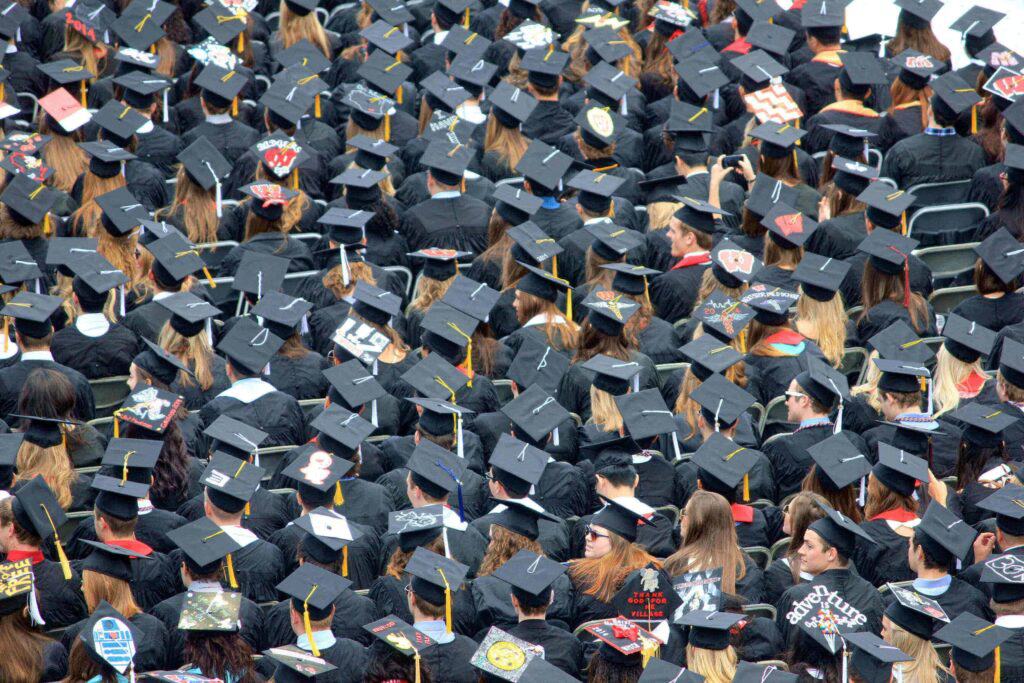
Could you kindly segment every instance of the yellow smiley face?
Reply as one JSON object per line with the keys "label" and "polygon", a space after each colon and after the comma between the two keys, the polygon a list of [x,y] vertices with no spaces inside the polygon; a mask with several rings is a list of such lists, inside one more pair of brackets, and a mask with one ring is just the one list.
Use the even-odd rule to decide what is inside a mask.
{"label": "yellow smiley face", "polygon": [[510,642],[504,641],[497,641],[488,648],[486,655],[488,661],[497,668],[504,671],[513,671],[519,669],[524,665],[526,658],[525,652],[518,646]]}

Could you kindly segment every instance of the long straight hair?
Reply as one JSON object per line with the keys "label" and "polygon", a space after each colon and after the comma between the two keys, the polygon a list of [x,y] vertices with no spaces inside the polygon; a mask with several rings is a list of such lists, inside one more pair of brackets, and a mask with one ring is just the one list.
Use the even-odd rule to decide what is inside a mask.
{"label": "long straight hair", "polygon": [[488,117],[483,150],[495,153],[499,159],[513,171],[519,163],[529,146],[529,141],[518,128],[510,128],[501,123],[492,111]]}
{"label": "long straight hair", "polygon": [[962,394],[959,385],[966,380],[973,374],[985,375],[980,358],[972,363],[965,363],[951,354],[943,343],[936,355],[937,359],[933,379],[934,415],[938,416],[957,409],[961,400],[976,397]]}
{"label": "long straight hair", "polygon": [[942,662],[930,640],[924,639],[910,633],[894,622],[889,620],[888,631],[889,643],[908,655],[912,660],[892,665],[896,667],[901,667],[902,680],[917,683],[937,683],[941,681],[952,680],[950,669]]}
{"label": "long straight hair", "polygon": [[[873,307],[884,301],[893,301],[903,305],[906,290],[904,284],[904,276],[884,273],[872,266],[869,260],[864,263],[864,272],[862,282],[862,300],[864,308],[859,319],[864,319]],[[918,293],[912,290],[909,296],[909,305],[907,309],[911,325],[919,335],[929,328],[928,308],[924,298]]]}
{"label": "long straight hair", "polygon": [[569,568],[569,574],[575,586],[585,594],[593,597],[602,602],[610,602],[621,587],[628,575],[633,571],[653,564],[660,567],[660,562],[638,544],[629,542],[609,529],[608,538],[611,548],[609,552],[600,558],[583,558],[573,561]]}
{"label": "long straight hair", "polygon": [[680,548],[665,561],[664,568],[673,577],[689,572],[723,567],[722,590],[727,593],[735,594],[737,581],[745,576],[745,563],[744,554],[739,545],[730,505],[722,495],[699,489],[691,496],[684,509],[684,514],[688,520]]}
{"label": "long straight hair", "polygon": [[849,320],[841,296],[837,293],[828,301],[823,302],[806,295],[802,291],[797,303],[797,311],[794,323],[798,331],[806,337],[814,340],[832,366],[838,368],[843,360],[846,337],[846,327]]}
{"label": "long straight hair", "polygon": [[7,683],[36,683],[42,679],[44,661],[43,657],[44,649],[51,641],[32,627],[23,609],[0,617],[0,647],[5,654],[0,660],[0,678]]}
{"label": "long straight hair", "polygon": [[562,350],[574,349],[579,344],[579,334],[577,325],[573,321],[557,322],[558,315],[564,317],[554,302],[547,300],[519,289],[518,294],[520,304],[517,314],[518,321],[523,324],[538,315],[543,314],[547,317],[543,327],[548,344]]}
{"label": "long straight hair", "polygon": [[307,40],[315,46],[329,61],[332,57],[330,43],[326,33],[320,22],[316,12],[310,12],[305,15],[298,15],[289,8],[286,2],[282,0],[279,6],[280,19],[278,32],[283,48],[289,48],[303,40]]}
{"label": "long straight hair", "polygon": [[217,235],[219,220],[216,215],[215,195],[212,190],[206,190],[194,182],[182,166],[178,171],[174,198],[171,206],[156,211],[156,219],[165,219],[173,214],[180,208],[186,234],[190,241],[199,244],[217,241]]}
{"label": "long straight hair", "polygon": [[184,386],[191,386],[197,384],[204,391],[208,390],[214,383],[213,369],[214,363],[214,353],[204,328],[191,337],[186,337],[175,330],[168,322],[164,325],[159,334],[158,345],[169,353],[179,358],[185,365],[191,369],[195,379],[187,373],[178,372],[178,382]]}

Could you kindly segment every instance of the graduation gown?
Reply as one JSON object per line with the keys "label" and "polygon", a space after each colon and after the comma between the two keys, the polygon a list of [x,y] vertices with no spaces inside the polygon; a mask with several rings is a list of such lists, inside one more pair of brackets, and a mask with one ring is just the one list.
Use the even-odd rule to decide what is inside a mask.
{"label": "graduation gown", "polygon": [[[784,592],[795,585],[793,578],[789,557],[782,557],[772,561],[764,571],[763,576],[763,585],[762,602],[774,605],[778,603]],[[813,579],[812,575],[802,572],[800,573],[801,581],[809,581]]]}
{"label": "graduation gown", "polygon": [[[940,424],[937,431],[942,432],[931,436],[931,451],[930,458],[928,452],[914,454],[930,460],[930,468],[938,477],[953,476],[958,456],[961,431],[955,424],[941,417],[936,421]],[[894,425],[884,424],[878,424],[862,434],[866,447],[865,454],[873,464],[878,461],[878,443],[893,444],[897,429]]]}
{"label": "graduation gown", "polygon": [[156,343],[164,324],[168,322],[172,312],[155,301],[150,300],[127,312],[123,322],[125,326],[141,338],[145,338]]}
{"label": "graduation gown", "polygon": [[[511,420],[501,411],[476,416],[474,423],[474,431],[479,437],[483,452],[492,453],[502,433],[511,433],[512,427]],[[560,462],[574,463],[577,459],[578,449],[578,431],[573,420],[569,417],[557,427],[559,434],[559,444],[555,446],[550,435],[542,448],[553,459]],[[558,496],[545,485],[546,471],[538,487],[538,494],[533,497],[539,501],[538,495],[547,495]],[[551,482],[557,492],[566,489],[574,490],[575,484],[571,482],[565,482],[561,485]],[[558,504],[567,509],[575,504],[575,499],[571,498]],[[567,517],[575,513],[561,514],[545,506],[551,513]]]}
{"label": "graduation gown", "polygon": [[[753,501],[761,499],[770,500],[781,500],[782,495],[777,493],[774,468],[765,453],[749,447],[744,452],[744,457],[755,459],[755,463],[748,473],[749,500]],[[697,488],[698,467],[688,459],[675,464],[675,500],[673,504],[682,509]],[[736,487],[734,500],[744,502],[742,481]],[[738,446],[743,444],[737,440]]]}
{"label": "graduation gown", "polygon": [[319,683],[361,683],[368,661],[367,650],[357,642],[340,637],[333,645],[327,648],[319,648],[320,657],[334,665],[336,669],[326,673],[318,674],[315,679]]}
{"label": "graduation gown", "polygon": [[[278,600],[276,586],[285,577],[284,566],[284,559],[280,550],[277,546],[255,537],[251,542],[232,554],[234,572],[241,591],[244,596],[257,603]],[[171,555],[173,565],[180,567],[182,560],[181,550],[175,550]]]}
{"label": "graduation gown", "polygon": [[828,598],[842,630],[861,630],[879,633],[885,604],[876,588],[849,569],[830,569],[818,575],[810,582],[798,584],[786,590],[777,604],[777,624],[787,645],[791,647],[795,637],[801,630],[797,624],[819,610],[819,606],[829,593],[837,593],[838,601]]}
{"label": "graduation gown", "polygon": [[18,399],[22,388],[28,380],[29,374],[35,369],[40,368],[58,371],[70,380],[75,392],[75,404],[71,416],[83,421],[95,419],[95,407],[93,393],[87,379],[78,371],[58,363],[51,359],[27,359],[23,357],[17,364],[0,369],[0,418],[10,423],[9,415],[17,412]]}
{"label": "graduation gown", "polygon": [[542,646],[544,653],[544,659],[571,676],[578,677],[585,666],[583,645],[580,640],[564,629],[553,625],[545,619],[525,619],[507,629],[507,632],[532,644]]}
{"label": "graduation gown", "polygon": [[783,77],[785,81],[798,87],[804,92],[807,108],[805,115],[811,118],[825,107],[835,101],[834,88],[834,83],[841,70],[841,61],[839,56],[844,50],[818,52],[811,60],[796,66]]}
{"label": "graduation gown", "polygon": [[187,147],[200,137],[206,137],[209,141],[232,165],[259,140],[260,136],[256,130],[237,120],[232,120],[226,123],[213,123],[205,120],[197,125],[182,133],[181,141],[183,146]]}
{"label": "graduation gown", "polygon": [[904,534],[897,533],[892,526],[909,519],[911,525],[918,521],[913,514],[898,510],[886,514],[893,514],[899,518],[900,522],[892,521],[878,517],[862,522],[859,526],[875,540],[877,544],[872,544],[858,537],[853,560],[860,575],[874,585],[880,586],[888,582],[912,580],[916,576],[908,565],[907,554],[908,532],[912,535],[912,526],[897,526]]}
{"label": "graduation gown", "polygon": [[560,138],[573,131],[576,127],[573,115],[557,101],[545,100],[540,100],[528,119],[521,126],[521,133],[528,138],[539,140],[551,146],[556,146]]}
{"label": "graduation gown", "polygon": [[[401,580],[383,573],[374,583],[369,592],[369,597],[374,603],[378,615],[394,614],[408,623],[413,623],[413,618],[408,607],[406,587],[410,581],[406,573]],[[453,592],[453,631],[462,634],[476,634],[476,613],[471,593],[464,587]]]}
{"label": "graduation gown", "polygon": [[[34,558],[32,568],[41,616],[46,623],[46,628],[51,629],[67,627],[85,618],[88,612],[81,588],[81,575],[72,568],[72,578],[65,581],[60,563],[39,557]],[[6,561],[15,561],[8,556]],[[25,556],[14,556],[21,560]]]}
{"label": "graduation gown", "polygon": [[980,145],[959,135],[939,137],[922,133],[907,138],[895,144],[885,156],[879,175],[893,179],[899,188],[906,188],[922,183],[970,180],[975,172],[988,164]]}
{"label": "graduation gown", "polygon": [[[149,610],[152,615],[161,621],[167,631],[170,645],[167,667],[177,667],[183,664],[185,633],[177,628],[187,593],[181,592],[166,599]],[[276,645],[265,638],[264,614],[258,604],[243,596],[241,600],[239,616],[241,624],[239,636],[256,651]],[[294,634],[290,640],[294,642]]]}
{"label": "graduation gown", "polygon": [[[380,443],[381,459],[381,466],[386,472],[404,466],[415,449],[415,435],[391,437]],[[468,468],[482,476],[485,471],[485,456],[479,437],[473,432],[463,426],[463,454]],[[457,402],[461,406],[465,405],[461,399]]]}
{"label": "graduation gown", "polygon": [[952,312],[971,321],[988,328],[998,333],[1005,327],[1024,321],[1024,294],[1015,292],[996,298],[988,298],[980,294],[970,297],[956,306]]}
{"label": "graduation gown", "polygon": [[[562,379],[559,394],[559,403],[569,411],[578,414],[584,423],[591,418],[589,388],[593,384],[595,372],[583,368],[581,364],[577,363],[571,366]],[[659,387],[656,368],[649,358],[641,353],[634,351],[630,351],[630,362],[636,362],[640,365],[639,380],[639,390]]]}
{"label": "graduation gown", "polygon": [[93,336],[84,334],[76,324],[63,328],[55,333],[51,344],[51,352],[57,362],[79,371],[87,380],[126,375],[133,359],[139,350],[140,343],[136,334],[120,323],[113,323],[103,335]]}
{"label": "graduation gown", "polygon": [[559,241],[582,227],[583,222],[573,207],[569,203],[555,201],[558,206],[543,206],[530,218],[547,236]]}
{"label": "graduation gown", "polygon": [[261,445],[265,447],[303,443],[305,439],[305,421],[302,411],[294,397],[275,390],[265,393],[251,401],[246,401],[251,395],[241,391],[235,391],[237,383],[206,404],[200,412],[200,417],[204,425],[210,425],[219,416],[226,415],[267,432],[269,436]]}
{"label": "graduation gown", "polygon": [[290,358],[277,354],[270,360],[270,372],[265,379],[280,391],[293,397],[298,400],[321,398],[327,395],[329,383],[322,373],[331,366],[331,362],[315,351],[308,351],[305,356],[298,358]]}
{"label": "graduation gown", "polygon": [[[206,403],[231,386],[231,382],[226,373],[226,362],[224,358],[214,354],[211,359],[210,368],[213,380],[209,388],[204,390],[196,381],[189,377],[187,385],[185,380],[187,376],[179,372],[178,377],[171,385],[171,390],[184,398],[185,405],[189,410],[198,412]],[[195,361],[188,363],[190,368],[194,371]],[[206,454],[199,454],[201,457]]]}
{"label": "graduation gown", "polygon": [[820,223],[805,245],[805,250],[824,256],[844,260],[848,259],[857,253],[857,247],[867,236],[864,211],[856,211],[831,218]]}
{"label": "graduation gown", "polygon": [[[780,500],[801,489],[801,483],[814,463],[807,450],[832,436],[834,425],[830,422],[822,424],[816,424],[803,428],[799,428],[786,438],[776,440],[764,446],[764,451],[773,468],[777,490],[777,497],[771,500]],[[846,431],[842,433],[858,452],[864,452],[866,446],[862,438],[856,433]]]}
{"label": "graduation gown", "polygon": [[[556,522],[540,518],[538,522],[539,534],[537,539],[546,554],[552,559],[558,562],[563,562],[569,560],[569,527],[563,519]],[[471,525],[485,537],[489,538],[490,527],[496,515],[506,507],[499,501],[497,505],[487,514],[472,521]]]}
{"label": "graduation gown", "polygon": [[431,247],[460,250],[475,253],[482,253],[488,247],[488,225],[492,208],[484,202],[469,195],[460,194],[454,197],[437,199],[431,198],[412,207],[405,213],[401,230],[405,235],[411,252]]}
{"label": "graduation gown", "polygon": [[[857,322],[857,337],[862,340],[867,340],[886,329],[898,319],[913,327],[909,311],[900,302],[885,300],[868,309],[863,316]],[[924,337],[935,336],[937,333],[936,329],[935,314],[931,304],[926,302],[927,318],[919,323],[922,327],[919,332],[919,336]]]}
{"label": "graduation gown", "polygon": [[218,270],[219,276],[231,276],[235,275],[244,254],[249,251],[261,254],[267,254],[289,259],[288,272],[300,272],[314,269],[314,265],[312,255],[309,249],[302,241],[288,237],[277,232],[256,234],[246,241],[231,249],[221,262]]}
{"label": "graduation gown", "polygon": [[[847,309],[862,304],[861,291],[861,285],[863,277],[864,265],[868,257],[864,252],[858,252],[846,259],[852,265],[839,288]],[[911,254],[909,258],[911,289],[926,298],[932,293],[933,289],[932,273],[929,267],[917,257]]]}
{"label": "graduation gown", "polygon": [[[344,590],[334,602],[335,612],[330,629],[337,638],[345,638],[367,646],[374,637],[362,628],[362,624],[369,623],[377,618],[372,600],[365,596],[356,594],[353,590]],[[291,600],[285,599],[266,610],[263,622],[263,636],[264,648],[277,647],[295,643],[295,635],[292,629],[289,615]]]}
{"label": "graduation gown", "polygon": [[657,316],[671,324],[691,316],[704,272],[708,268],[710,261],[697,258],[685,258],[678,261],[666,271],[650,279],[649,284],[649,294]]}
{"label": "graduation gown", "polygon": [[[166,555],[177,547],[167,536],[167,533],[187,523],[185,518],[171,511],[152,508],[144,512],[140,510],[134,533],[137,539],[159,553]],[[75,530],[64,544],[68,557],[74,559],[82,559],[90,553],[93,547],[81,542],[86,540],[97,541],[94,517],[91,516],[81,520]]]}
{"label": "graduation gown", "polygon": [[[768,338],[769,343],[782,355],[774,356],[761,356],[748,353],[744,359],[748,379],[753,386],[755,398],[763,405],[767,405],[772,398],[783,395],[788,388],[789,384],[798,374],[806,369],[808,356],[817,357],[824,361],[824,355],[814,342],[791,330],[787,330]],[[753,389],[748,384],[748,391]]]}
{"label": "graduation gown", "polygon": [[[489,537],[484,535],[476,528],[468,523],[463,527],[459,524],[457,512],[449,507],[446,513],[451,515],[450,523],[447,527],[446,536],[449,550],[453,559],[469,567],[468,577],[475,576],[486,552],[489,542]],[[398,546],[398,537],[393,534],[385,534],[380,541],[381,553],[378,561],[379,567],[386,567]]]}
{"label": "graduation gown", "polygon": [[[174,659],[174,654],[171,650],[171,643],[167,629],[163,623],[156,617],[144,612],[139,612],[127,620],[142,633],[142,637],[135,641],[136,651],[134,661],[135,669],[140,672],[165,669],[169,660]],[[84,619],[66,628],[61,637],[61,643],[69,653],[72,646],[85,626],[86,619]]]}
{"label": "graduation gown", "polygon": [[[379,572],[380,540],[376,532],[370,527],[349,520],[350,527],[363,535],[347,545],[347,574],[343,577],[351,581],[353,590],[368,589]],[[301,541],[307,534],[291,521],[287,526],[274,532],[268,540],[280,549],[283,557],[285,575],[289,574],[299,567],[298,548]]]}
{"label": "graduation gown", "polygon": [[875,110],[865,107],[859,100],[843,100],[829,104],[822,108],[820,112],[808,118],[806,125],[808,133],[801,142],[802,146],[807,152],[812,154],[827,150],[835,131],[823,128],[824,125],[844,124],[857,128],[869,130],[877,133],[883,119]]}
{"label": "graduation gown", "polygon": [[[508,583],[496,577],[489,575],[475,578],[470,585],[470,591],[478,617],[478,626],[484,634],[491,625],[507,631],[519,621],[511,602],[511,589]],[[573,617],[572,588],[571,582],[565,574],[557,578],[552,585],[554,592],[553,601],[547,611],[547,618],[559,620],[569,624]]]}

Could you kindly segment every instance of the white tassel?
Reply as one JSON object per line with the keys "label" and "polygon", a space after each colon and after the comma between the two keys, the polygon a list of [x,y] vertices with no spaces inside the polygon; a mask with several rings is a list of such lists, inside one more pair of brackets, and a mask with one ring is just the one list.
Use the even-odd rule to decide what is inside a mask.
{"label": "white tassel", "polygon": [[372,370],[372,374],[377,377],[378,371],[378,362],[376,359],[373,361]]}
{"label": "white tassel", "polygon": [[268,362],[263,370],[263,374],[267,376],[269,376],[271,372],[271,366],[269,362]]}
{"label": "white tassel", "polygon": [[119,312],[121,318],[124,318],[126,314],[125,303],[125,289],[123,284],[119,286],[120,299]]}
{"label": "white tassel", "polygon": [[301,320],[300,334],[305,335],[309,333],[309,329],[307,317],[308,317],[305,313]]}
{"label": "white tassel", "polygon": [[633,390],[635,393],[639,392],[639,383],[640,377],[638,372],[633,378],[632,381]]}
{"label": "white tassel", "polygon": [[860,477],[860,487],[858,499],[858,503],[863,508],[866,504],[866,477]]}
{"label": "white tassel", "polygon": [[620,102],[620,112],[622,116],[627,116],[628,114],[627,100],[626,96],[623,96]]}
{"label": "white tassel", "polygon": [[377,405],[377,401],[375,398],[371,403],[371,421],[374,427],[379,427],[378,420]]}
{"label": "white tassel", "polygon": [[41,279],[37,278],[34,280],[34,284],[35,292],[37,295],[41,294],[41,289],[40,280]]}
{"label": "white tassel", "polygon": [[208,341],[211,345],[213,344],[212,327],[212,320],[208,317],[205,322],[205,329]]}
{"label": "white tassel", "polygon": [[552,443],[555,447],[560,445],[559,429],[556,425],[556,428],[551,432],[552,438]]}
{"label": "white tassel", "polygon": [[162,97],[163,101],[163,106],[162,119],[164,123],[169,123],[169,111],[168,92],[169,88],[164,88]]}
{"label": "white tassel", "polygon": [[713,108],[717,111],[720,107],[720,90],[716,88],[713,94]]}
{"label": "white tassel", "polygon": [[848,661],[849,657],[844,643],[842,654],[842,683],[849,683],[848,665]]}
{"label": "white tassel", "polygon": [[676,432],[674,430],[671,434],[674,456],[677,461],[681,459],[681,454],[678,441]]}
{"label": "white tassel", "polygon": [[932,390],[933,384],[933,380],[929,377],[927,380],[927,413],[930,418],[933,414],[933,395]]}
{"label": "white tassel", "polygon": [[33,625],[44,626],[47,625],[40,612],[36,595],[35,588],[34,575],[32,575],[32,589],[29,594],[28,604],[30,620]]}
{"label": "white tassel", "polygon": [[222,186],[219,181],[215,183],[215,194],[216,214],[218,218],[222,218],[223,213],[222,208]]}
{"label": "white tassel", "polygon": [[453,559],[450,550],[447,531],[447,526],[443,525],[442,528],[442,535],[445,554],[445,557],[449,559]]}
{"label": "white tassel", "polygon": [[456,430],[457,454],[460,459],[464,459],[463,431],[461,414],[456,414]]}
{"label": "white tassel", "polygon": [[340,252],[340,256],[343,284],[346,288],[350,283],[349,263],[348,263],[345,245],[341,245]]}

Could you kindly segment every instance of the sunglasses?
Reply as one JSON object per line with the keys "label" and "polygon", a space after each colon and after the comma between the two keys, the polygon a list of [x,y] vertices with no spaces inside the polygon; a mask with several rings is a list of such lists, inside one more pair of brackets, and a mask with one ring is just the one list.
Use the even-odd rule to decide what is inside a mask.
{"label": "sunglasses", "polygon": [[602,534],[596,531],[593,527],[588,525],[586,529],[588,539],[592,541],[596,541],[600,538],[610,538],[609,534]]}

